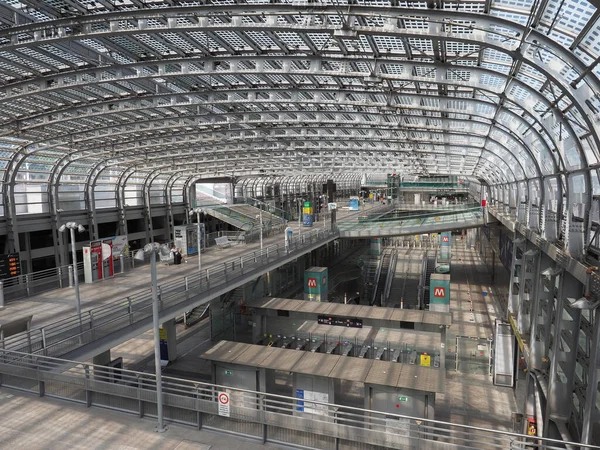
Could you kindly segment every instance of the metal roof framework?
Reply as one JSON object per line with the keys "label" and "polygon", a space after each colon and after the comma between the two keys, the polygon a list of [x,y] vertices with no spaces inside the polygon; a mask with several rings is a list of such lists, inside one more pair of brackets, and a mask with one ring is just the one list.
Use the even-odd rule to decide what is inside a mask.
{"label": "metal roof framework", "polygon": [[136,173],[169,174],[171,180],[228,173],[277,175],[327,170],[337,172],[393,171],[422,174],[448,173],[482,178],[494,185],[597,166],[599,144],[596,115],[600,109],[598,97],[596,26],[596,7],[582,2],[511,2],[507,1],[413,2],[379,1],[360,2],[242,1],[181,2],[157,1],[61,1],[0,2],[3,27],[0,31],[0,133],[19,142],[17,151],[7,160],[13,183],[26,162],[46,161],[55,183],[76,166],[89,183],[102,174],[122,174],[130,168]]}

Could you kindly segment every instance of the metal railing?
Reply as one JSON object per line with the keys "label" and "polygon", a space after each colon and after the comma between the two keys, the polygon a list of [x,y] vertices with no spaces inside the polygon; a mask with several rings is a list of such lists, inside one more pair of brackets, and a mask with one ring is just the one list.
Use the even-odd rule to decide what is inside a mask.
{"label": "metal railing", "polygon": [[[333,449],[347,446],[353,448],[405,448],[427,450],[458,448],[462,449],[509,450],[542,449],[553,450],[565,448],[582,449],[599,449],[600,447],[529,436],[515,433],[371,410],[318,401],[305,401],[289,396],[233,388],[195,381],[162,376],[162,385],[165,420],[190,426],[240,435],[258,440],[298,445],[307,448]],[[151,374],[15,352],[0,350],[0,370],[2,386],[49,397],[67,400],[87,405],[134,413],[141,417],[156,417],[156,377]],[[218,398],[220,392],[227,392],[230,399],[229,417],[219,415]]]}
{"label": "metal railing", "polygon": [[[129,296],[83,312],[80,316],[74,315],[36,329],[14,335],[0,341],[0,348],[31,353],[41,353],[47,356],[60,356],[124,329],[144,325],[148,321],[148,330],[151,326],[152,310],[152,299],[150,289],[145,289]],[[306,249],[335,238],[337,233],[319,229],[303,233],[301,237],[294,239],[287,248],[282,244],[275,244],[214,265],[194,274],[178,278],[172,278],[158,286],[159,306],[161,313],[183,308],[191,309],[212,300],[211,294],[222,288],[229,286],[235,287],[235,283],[247,277],[249,273],[257,273],[263,266],[276,263],[278,259],[301,253]],[[172,318],[160,316],[162,321]]]}

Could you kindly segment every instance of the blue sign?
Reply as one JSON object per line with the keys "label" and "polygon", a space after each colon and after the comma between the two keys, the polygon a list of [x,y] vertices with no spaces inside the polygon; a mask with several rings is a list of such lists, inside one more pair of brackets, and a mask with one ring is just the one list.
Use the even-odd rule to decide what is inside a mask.
{"label": "blue sign", "polygon": [[296,398],[301,399],[303,400],[301,401],[297,401],[297,411],[304,412],[304,400],[303,402],[304,396],[304,390],[300,389],[296,389]]}
{"label": "blue sign", "polygon": [[310,214],[304,214],[303,225],[307,227],[312,227],[313,225],[313,216]]}
{"label": "blue sign", "polygon": [[357,211],[359,210],[359,198],[357,197],[350,197],[350,201],[349,206],[350,210]]}

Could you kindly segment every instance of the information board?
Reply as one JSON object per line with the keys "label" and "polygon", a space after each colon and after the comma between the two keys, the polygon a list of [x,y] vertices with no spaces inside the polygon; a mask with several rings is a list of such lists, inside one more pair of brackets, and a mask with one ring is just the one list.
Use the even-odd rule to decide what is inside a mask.
{"label": "information board", "polygon": [[21,275],[20,262],[19,253],[12,253],[10,254],[0,255],[0,279],[10,278]]}
{"label": "information board", "polygon": [[318,323],[321,324],[326,325],[341,326],[353,328],[362,328],[363,324],[362,319],[354,318],[349,318],[330,316],[318,316]]}

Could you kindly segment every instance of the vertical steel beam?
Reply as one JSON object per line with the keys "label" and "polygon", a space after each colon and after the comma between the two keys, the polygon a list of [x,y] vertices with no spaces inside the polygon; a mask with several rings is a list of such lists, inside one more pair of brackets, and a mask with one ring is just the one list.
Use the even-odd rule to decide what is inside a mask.
{"label": "vertical steel beam", "polygon": [[587,385],[584,398],[585,402],[583,408],[583,424],[581,432],[581,442],[585,444],[592,444],[593,430],[594,426],[600,422],[600,414],[597,406],[599,374],[600,370],[600,309],[595,309],[590,316],[593,320],[593,336],[591,344],[590,358],[588,362]]}
{"label": "vertical steel beam", "polygon": [[583,293],[584,286],[569,273],[562,272],[556,298],[556,312],[554,318],[554,324],[551,343],[550,372],[544,428],[544,433],[548,433],[548,423],[550,419],[560,423],[565,423],[570,419],[573,406],[572,395],[574,384],[580,318],[581,310],[569,307],[570,302],[567,297],[577,300]]}

